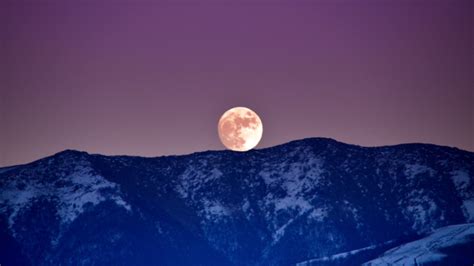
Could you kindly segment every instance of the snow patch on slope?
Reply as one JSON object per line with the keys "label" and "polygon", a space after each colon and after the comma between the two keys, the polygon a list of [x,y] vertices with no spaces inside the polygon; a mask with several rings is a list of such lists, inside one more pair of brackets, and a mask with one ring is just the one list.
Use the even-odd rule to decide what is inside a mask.
{"label": "snow patch on slope", "polygon": [[424,165],[416,164],[409,164],[405,165],[405,173],[408,178],[408,179],[412,179],[416,178],[416,176],[420,174],[427,173],[430,175],[428,176],[433,176],[435,173],[435,171],[431,168]]}
{"label": "snow patch on slope", "polygon": [[313,208],[309,201],[303,196],[307,191],[318,185],[322,172],[321,161],[312,157],[309,157],[302,162],[298,162],[287,164],[280,164],[277,166],[273,166],[267,165],[259,174],[263,179],[269,189],[276,188],[282,188],[285,192],[286,195],[282,196],[277,196],[273,194],[266,195],[266,205],[273,206],[275,212],[289,210],[298,210],[301,215]]}
{"label": "snow patch on slope", "polygon": [[273,238],[273,244],[277,243],[285,233],[286,228],[292,223],[293,223],[294,219],[291,219],[286,222],[288,223],[286,223],[275,231],[272,236]]}
{"label": "snow patch on slope", "polygon": [[[311,155],[311,151],[307,150],[300,150],[288,156],[292,158],[297,157],[301,159],[291,162],[286,161],[275,164],[264,164],[262,169],[258,174],[263,180],[268,190],[272,191],[265,196],[262,202],[263,207],[266,211],[265,215],[267,220],[272,222],[269,228],[272,232],[273,244],[277,243],[284,235],[288,227],[300,216],[305,215],[309,212],[314,211],[308,218],[318,220],[322,220],[326,215],[324,210],[320,209],[315,209],[311,202],[315,194],[308,198],[307,193],[318,185],[322,178],[322,160]],[[281,215],[288,218],[277,219]]]}
{"label": "snow patch on slope", "polygon": [[452,180],[455,185],[456,189],[459,191],[466,189],[470,184],[470,178],[467,172],[465,171],[458,170],[452,172]]}
{"label": "snow patch on slope", "polygon": [[118,185],[107,180],[102,176],[94,174],[91,167],[87,162],[82,161],[74,167],[70,174],[61,173],[55,182],[45,182],[41,180],[33,179],[28,180],[27,183],[19,179],[13,179],[7,183],[0,193],[0,204],[2,211],[10,211],[8,222],[11,229],[14,225],[15,219],[20,212],[30,207],[36,199],[46,198],[57,203],[57,214],[60,218],[62,223],[67,224],[75,220],[85,209],[89,205],[94,206],[106,200],[111,200],[128,211],[131,211],[131,206],[122,199]]}
{"label": "snow patch on slope", "polygon": [[178,178],[178,182],[175,188],[175,190],[181,198],[186,199],[188,205],[197,205],[199,210],[200,215],[208,221],[218,221],[222,219],[226,216],[230,215],[230,210],[220,202],[215,200],[210,200],[204,196],[205,194],[202,190],[209,186],[212,186],[212,183],[220,179],[224,175],[221,171],[215,168],[209,168],[206,161],[198,161],[198,166],[190,167],[185,170]]}
{"label": "snow patch on slope", "polygon": [[301,262],[296,264],[296,266],[304,266],[317,265],[318,263],[335,261],[339,260],[355,255],[364,251],[372,250],[377,248],[381,246],[382,245],[393,243],[393,241],[388,241],[378,245],[372,245],[362,248],[345,252],[340,253],[333,255],[309,260]]}
{"label": "snow patch on slope", "polygon": [[91,204],[94,206],[106,200],[113,200],[118,205],[131,212],[131,207],[118,195],[105,195],[106,190],[110,190],[117,192],[118,187],[117,184],[111,182],[99,175],[92,174],[92,170],[89,166],[77,165],[72,175],[70,175],[62,178],[65,180],[70,180],[72,184],[59,189],[61,200],[60,208],[58,212],[64,223],[69,223],[76,219],[84,210],[84,209],[87,204]]}
{"label": "snow patch on slope", "polygon": [[464,212],[467,219],[468,217],[468,221],[474,221],[474,199],[469,199],[471,200],[466,200],[463,202]]}
{"label": "snow patch on slope", "polygon": [[214,168],[209,170],[207,169],[201,169],[201,167],[189,167],[179,176],[178,181],[179,181],[175,189],[179,194],[182,198],[186,198],[190,197],[190,198],[194,199],[195,194],[204,186],[208,183],[218,179],[224,174],[219,170]]}
{"label": "snow patch on slope", "polygon": [[320,222],[324,220],[328,215],[326,208],[317,208],[313,210],[312,211],[308,216],[308,218],[313,219]]}
{"label": "snow patch on slope", "polygon": [[453,246],[458,244],[462,244],[472,240],[474,236],[474,224],[463,224],[461,225],[454,225],[441,228],[438,229],[426,237],[400,246],[389,250],[380,257],[364,264],[368,266],[377,265],[416,265],[436,262],[442,260],[446,255],[441,252],[441,249]]}
{"label": "snow patch on slope", "polygon": [[474,222],[474,193],[471,188],[472,186],[471,182],[471,178],[467,170],[463,169],[464,170],[456,170],[451,172],[451,179],[456,188],[460,195],[463,199],[463,203],[461,207],[463,211],[464,215],[469,222]]}
{"label": "snow patch on slope", "polygon": [[432,168],[425,166],[427,165],[415,164],[409,164],[405,165],[405,175],[406,175],[408,179],[412,179],[416,178],[417,175],[421,174],[428,173],[429,176],[433,176],[435,173],[435,172]]}
{"label": "snow patch on slope", "polygon": [[203,199],[203,211],[204,217],[208,220],[213,220],[211,221],[219,220],[225,217],[226,216],[230,215],[230,211],[224,206],[219,202],[215,201],[211,201],[207,199]]}
{"label": "snow patch on slope", "polygon": [[401,206],[407,206],[401,211],[408,217],[410,217],[413,222],[412,228],[416,231],[420,233],[425,233],[430,231],[436,227],[436,219],[432,219],[436,214],[438,207],[432,198],[427,195],[424,190],[414,190],[409,193],[408,199],[399,201],[398,204]]}

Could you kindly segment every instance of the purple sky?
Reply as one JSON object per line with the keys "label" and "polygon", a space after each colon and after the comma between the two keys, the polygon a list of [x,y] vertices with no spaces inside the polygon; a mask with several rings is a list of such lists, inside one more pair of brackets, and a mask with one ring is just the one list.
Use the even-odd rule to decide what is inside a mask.
{"label": "purple sky", "polygon": [[260,148],[270,146],[305,137],[323,136],[354,144],[373,146],[413,142],[426,142],[474,150],[474,115],[473,2],[449,0],[315,1],[292,0],[214,1],[210,0],[130,1],[39,1],[8,0],[0,2],[0,86],[0,166],[29,162],[67,148],[83,150],[94,153],[154,156],[170,154],[182,154],[211,149],[222,149],[216,130],[219,116],[230,107],[246,106],[256,111],[263,120],[264,133]]}

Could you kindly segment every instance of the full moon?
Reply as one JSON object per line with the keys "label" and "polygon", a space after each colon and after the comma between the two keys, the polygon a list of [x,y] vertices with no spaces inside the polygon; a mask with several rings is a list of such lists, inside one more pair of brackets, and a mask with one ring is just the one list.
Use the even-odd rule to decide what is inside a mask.
{"label": "full moon", "polygon": [[248,108],[244,107],[234,107],[225,112],[221,117],[218,124],[218,131],[219,137],[224,146],[230,150],[243,152],[252,149],[258,144],[261,139],[263,131],[263,127],[261,119],[255,112]]}

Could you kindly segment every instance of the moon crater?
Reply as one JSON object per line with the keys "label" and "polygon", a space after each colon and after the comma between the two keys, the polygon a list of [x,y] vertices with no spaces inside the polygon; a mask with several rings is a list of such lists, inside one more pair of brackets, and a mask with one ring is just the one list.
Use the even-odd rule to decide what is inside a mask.
{"label": "moon crater", "polygon": [[218,124],[218,131],[220,140],[228,149],[236,151],[247,151],[255,147],[261,139],[263,131],[263,127],[261,119],[255,112],[248,108],[244,107],[235,107],[225,112],[221,117]]}

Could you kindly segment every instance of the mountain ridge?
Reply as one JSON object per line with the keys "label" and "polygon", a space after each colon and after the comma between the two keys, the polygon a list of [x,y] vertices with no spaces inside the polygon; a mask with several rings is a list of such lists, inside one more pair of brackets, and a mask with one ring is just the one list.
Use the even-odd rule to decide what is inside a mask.
{"label": "mountain ridge", "polygon": [[[323,138],[310,138],[243,153],[228,151],[207,151],[178,156],[143,157],[135,156],[108,156],[72,150],[66,150],[33,162],[0,171],[0,242],[8,243],[16,257],[0,252],[0,260],[23,258],[27,263],[18,265],[49,265],[106,264],[127,265],[291,265],[316,258],[326,257],[371,246],[381,246],[377,249],[358,253],[356,261],[363,263],[375,259],[385,251],[383,244],[392,241],[398,245],[415,240],[444,226],[474,222],[474,153],[431,144],[407,144],[378,147],[362,147]],[[354,265],[353,255],[349,261],[326,261],[327,265]]]}
{"label": "mountain ridge", "polygon": [[80,150],[69,148],[64,149],[47,156],[25,163],[2,166],[0,166],[0,171],[5,170],[8,168],[12,168],[25,165],[62,154],[72,153],[79,154],[85,154],[95,156],[120,157],[151,159],[171,157],[179,157],[188,156],[211,153],[223,153],[227,152],[234,153],[246,153],[258,151],[263,151],[278,148],[289,145],[300,144],[309,142],[326,141],[342,145],[368,149],[377,149],[392,148],[408,146],[416,146],[437,147],[451,149],[469,153],[474,153],[474,151],[465,150],[458,147],[438,144],[419,142],[412,142],[395,144],[376,146],[367,146],[343,142],[332,138],[324,137],[307,137],[294,140],[268,147],[254,149],[244,152],[225,150],[212,150],[198,151],[184,154],[172,155],[144,156],[139,155],[117,154],[113,154],[91,153],[85,150]]}

